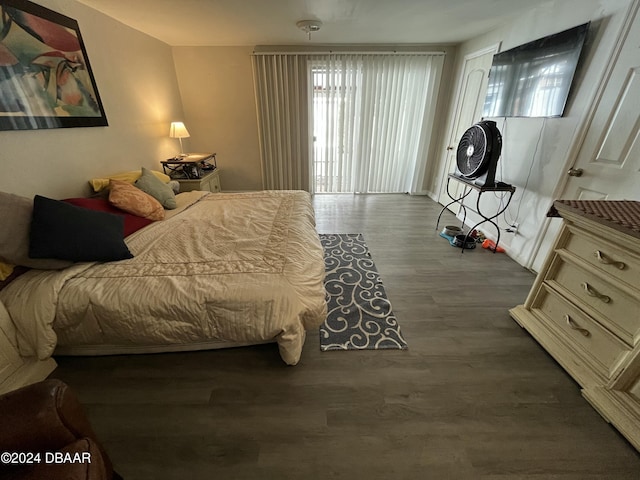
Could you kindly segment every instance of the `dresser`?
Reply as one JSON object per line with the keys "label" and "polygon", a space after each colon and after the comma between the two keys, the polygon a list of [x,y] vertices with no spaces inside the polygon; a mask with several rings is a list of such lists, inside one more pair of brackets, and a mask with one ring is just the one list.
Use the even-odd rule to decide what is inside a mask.
{"label": "dresser", "polygon": [[562,217],[562,228],[525,302],[510,311],[512,317],[537,340],[580,385],[583,395],[600,414],[626,437],[636,449],[640,450],[640,202],[626,201],[582,201],[558,200],[549,215]]}

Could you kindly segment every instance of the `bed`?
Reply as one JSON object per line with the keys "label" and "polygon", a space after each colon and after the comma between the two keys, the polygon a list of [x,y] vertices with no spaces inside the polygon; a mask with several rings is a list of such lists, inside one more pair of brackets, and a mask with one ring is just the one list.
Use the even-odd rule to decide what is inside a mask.
{"label": "bed", "polygon": [[272,191],[225,194],[194,191],[176,195],[178,208],[169,212],[164,220],[154,222],[130,235],[124,240],[134,258],[110,262],[81,262],[60,270],[28,270],[0,291],[0,298],[9,312],[17,330],[16,341],[21,355],[44,359],[54,354],[75,355],[100,355],[194,350],[277,342],[284,363],[295,365],[300,359],[306,331],[317,328],[326,318],[323,253],[316,230],[310,194],[299,191]]}

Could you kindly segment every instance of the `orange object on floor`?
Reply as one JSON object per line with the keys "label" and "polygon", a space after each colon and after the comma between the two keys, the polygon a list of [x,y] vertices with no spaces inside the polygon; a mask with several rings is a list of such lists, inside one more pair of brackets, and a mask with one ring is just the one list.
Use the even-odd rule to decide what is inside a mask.
{"label": "orange object on floor", "polygon": [[501,253],[505,253],[505,249],[498,246],[496,249],[496,245],[494,241],[489,239],[485,239],[482,243],[482,247],[486,249],[489,249],[495,252]]}

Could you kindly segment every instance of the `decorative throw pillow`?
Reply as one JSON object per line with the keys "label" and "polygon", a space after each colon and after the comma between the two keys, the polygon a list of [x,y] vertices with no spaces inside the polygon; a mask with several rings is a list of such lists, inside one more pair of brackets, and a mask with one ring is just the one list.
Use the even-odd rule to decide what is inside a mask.
{"label": "decorative throw pillow", "polygon": [[135,186],[158,200],[163,207],[167,209],[175,209],[177,206],[174,193],[171,187],[166,183],[160,180],[149,170],[144,167],[141,168],[142,173],[139,179],[135,181]]}
{"label": "decorative throw pillow", "polygon": [[180,184],[179,182],[175,180],[172,180],[167,183],[167,184],[172,190],[174,193],[175,194],[181,193],[180,192]]}
{"label": "decorative throw pillow", "polygon": [[93,211],[63,202],[36,195],[34,202],[29,245],[29,255],[34,258],[57,258],[76,262],[89,261],[113,261],[133,258],[123,239],[124,220],[122,216],[101,212]]}
{"label": "decorative throw pillow", "polygon": [[29,233],[34,203],[31,199],[8,193],[0,192],[0,260],[7,263],[38,269],[62,269],[72,265],[72,262],[52,259],[35,259],[29,257]]}
{"label": "decorative throw pillow", "polygon": [[0,262],[0,281],[4,281],[5,280],[13,273],[15,266],[11,264]]}
{"label": "decorative throw pillow", "polygon": [[30,268],[22,266],[15,266],[9,276],[2,280],[0,280],[0,292],[6,287],[14,280],[23,274],[30,270]]}
{"label": "decorative throw pillow", "polygon": [[71,198],[63,200],[63,201],[79,207],[81,207],[96,211],[101,211],[115,214],[123,216],[124,220],[124,236],[126,237],[146,226],[152,223],[152,220],[128,213],[110,204],[107,199],[99,198]]}
{"label": "decorative throw pillow", "polygon": [[136,215],[155,221],[164,220],[164,209],[160,203],[154,198],[133,185],[120,181],[111,179],[109,186],[110,191],[109,196],[109,202],[113,205],[129,213]]}

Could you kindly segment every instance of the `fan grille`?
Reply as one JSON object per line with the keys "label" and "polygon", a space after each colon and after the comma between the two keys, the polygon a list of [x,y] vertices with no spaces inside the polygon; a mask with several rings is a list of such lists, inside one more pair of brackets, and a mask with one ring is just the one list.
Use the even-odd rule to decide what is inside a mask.
{"label": "fan grille", "polygon": [[489,140],[484,129],[477,125],[472,125],[463,135],[458,145],[457,154],[457,167],[462,176],[469,178],[473,178],[482,173],[488,161],[488,154]]}

